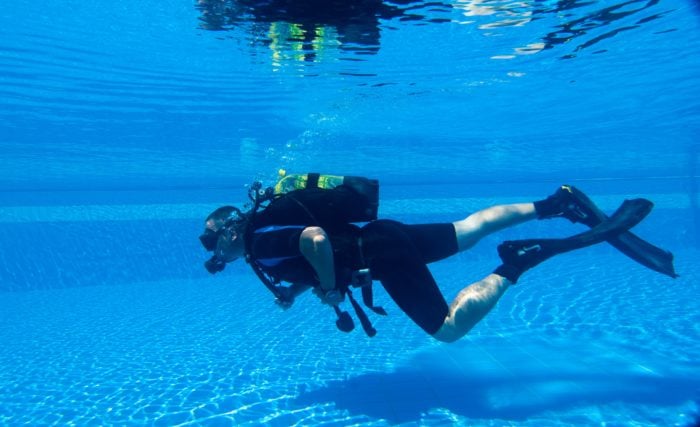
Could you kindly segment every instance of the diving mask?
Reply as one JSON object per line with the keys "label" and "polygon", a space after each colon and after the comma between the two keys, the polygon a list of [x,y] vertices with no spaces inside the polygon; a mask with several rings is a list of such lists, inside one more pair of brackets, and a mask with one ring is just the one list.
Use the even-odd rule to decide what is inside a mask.
{"label": "diving mask", "polygon": [[207,271],[212,274],[222,271],[225,267],[226,263],[234,261],[237,257],[227,259],[226,252],[228,244],[234,240],[234,234],[239,233],[238,229],[241,227],[245,220],[245,215],[238,209],[234,207],[234,210],[221,227],[215,231],[207,227],[204,232],[199,237],[200,242],[207,251],[214,252],[213,256],[203,264]]}

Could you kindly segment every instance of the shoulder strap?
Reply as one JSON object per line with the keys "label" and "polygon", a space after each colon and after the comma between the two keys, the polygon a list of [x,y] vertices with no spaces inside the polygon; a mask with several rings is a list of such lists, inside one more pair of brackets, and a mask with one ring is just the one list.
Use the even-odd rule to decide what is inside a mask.
{"label": "shoulder strap", "polygon": [[307,188],[317,188],[318,186],[320,175],[319,173],[308,173],[307,176]]}

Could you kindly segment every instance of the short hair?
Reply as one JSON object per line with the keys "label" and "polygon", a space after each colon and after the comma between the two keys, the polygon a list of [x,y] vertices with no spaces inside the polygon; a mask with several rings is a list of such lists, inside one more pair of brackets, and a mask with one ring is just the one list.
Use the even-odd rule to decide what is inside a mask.
{"label": "short hair", "polygon": [[225,221],[230,218],[233,212],[240,212],[238,208],[231,206],[222,206],[213,211],[206,219],[205,222],[210,220],[221,221]]}
{"label": "short hair", "polygon": [[244,212],[238,208],[233,206],[222,206],[214,211],[206,218],[205,223],[211,220],[218,222],[222,222],[224,226],[233,228],[237,233],[241,234],[245,233],[252,218],[252,211]]}

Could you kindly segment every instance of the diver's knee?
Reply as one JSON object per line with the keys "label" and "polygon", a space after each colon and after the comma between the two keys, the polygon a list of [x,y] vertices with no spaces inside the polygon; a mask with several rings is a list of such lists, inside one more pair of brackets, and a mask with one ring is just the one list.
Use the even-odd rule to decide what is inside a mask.
{"label": "diver's knee", "polygon": [[435,339],[441,342],[448,343],[452,343],[460,339],[464,334],[457,334],[453,324],[447,319],[445,321],[439,330],[430,335]]}
{"label": "diver's knee", "polygon": [[472,247],[484,236],[481,227],[475,219],[471,216],[461,221],[458,221],[453,223],[454,228],[459,251],[463,251]]}

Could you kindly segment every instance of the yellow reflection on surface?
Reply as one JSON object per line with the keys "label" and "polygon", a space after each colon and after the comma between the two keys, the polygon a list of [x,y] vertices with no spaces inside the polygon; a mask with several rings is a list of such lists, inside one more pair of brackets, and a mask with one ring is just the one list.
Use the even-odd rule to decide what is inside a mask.
{"label": "yellow reflection on surface", "polygon": [[282,21],[270,23],[268,34],[270,40],[269,48],[272,52],[272,63],[274,67],[281,67],[285,61],[310,62],[321,62],[328,53],[329,47],[340,45],[337,32],[332,27],[312,25],[308,26]]}

